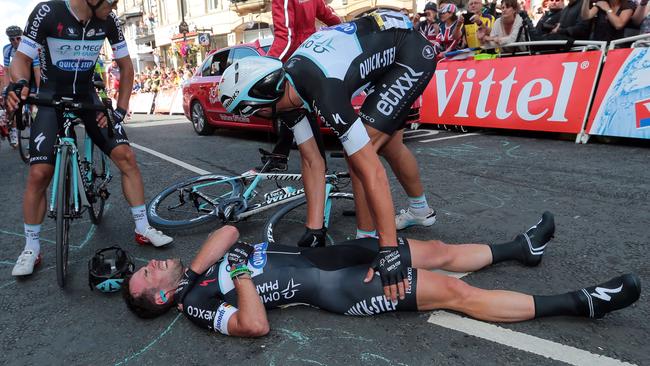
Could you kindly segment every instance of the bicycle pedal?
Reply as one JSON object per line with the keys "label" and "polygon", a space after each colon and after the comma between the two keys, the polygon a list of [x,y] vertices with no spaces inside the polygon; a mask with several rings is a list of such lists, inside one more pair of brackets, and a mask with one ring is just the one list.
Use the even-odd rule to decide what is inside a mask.
{"label": "bicycle pedal", "polygon": [[99,195],[103,200],[107,200],[110,196],[110,192],[108,190],[104,189],[100,189],[98,192]]}

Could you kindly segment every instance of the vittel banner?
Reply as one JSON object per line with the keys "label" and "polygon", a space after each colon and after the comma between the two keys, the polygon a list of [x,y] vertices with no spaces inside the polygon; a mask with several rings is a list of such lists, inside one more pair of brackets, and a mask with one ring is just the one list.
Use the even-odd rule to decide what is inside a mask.
{"label": "vittel banner", "polygon": [[609,51],[605,62],[589,119],[589,123],[586,130],[588,134],[650,139],[650,66],[650,48],[627,48]]}
{"label": "vittel banner", "polygon": [[421,113],[422,123],[429,123],[570,133],[580,132],[588,110],[603,54],[599,51],[586,52],[517,57],[478,61],[468,60],[438,63],[434,77],[423,94],[423,103]]}

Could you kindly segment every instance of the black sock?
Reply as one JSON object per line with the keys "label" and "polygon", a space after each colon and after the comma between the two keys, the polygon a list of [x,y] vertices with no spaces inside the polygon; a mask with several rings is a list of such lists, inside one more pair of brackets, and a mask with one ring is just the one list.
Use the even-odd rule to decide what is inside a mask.
{"label": "black sock", "polygon": [[522,247],[518,240],[518,237],[511,241],[506,243],[498,244],[488,244],[491,250],[493,259],[492,260],[492,264],[500,263],[504,261],[515,260],[522,261],[523,259]]}
{"label": "black sock", "polygon": [[588,310],[578,298],[578,295],[576,291],[558,295],[544,296],[533,296],[535,307],[535,318],[551,316],[588,316]]}

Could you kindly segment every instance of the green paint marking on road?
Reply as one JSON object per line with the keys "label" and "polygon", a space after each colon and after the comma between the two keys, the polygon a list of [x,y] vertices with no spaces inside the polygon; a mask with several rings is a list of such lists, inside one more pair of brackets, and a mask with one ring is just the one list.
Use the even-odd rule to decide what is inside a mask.
{"label": "green paint marking on road", "polygon": [[167,327],[164,331],[151,342],[146,346],[139,351],[121,361],[114,366],[123,365],[146,352],[148,350],[165,336],[172,328],[178,319],[180,318],[181,314],[179,313],[174,319]]}

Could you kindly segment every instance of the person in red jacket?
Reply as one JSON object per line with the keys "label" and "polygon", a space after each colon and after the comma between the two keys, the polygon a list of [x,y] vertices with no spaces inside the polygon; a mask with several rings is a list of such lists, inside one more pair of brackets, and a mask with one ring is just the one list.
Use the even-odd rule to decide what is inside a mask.
{"label": "person in red jacket", "polygon": [[325,2],[325,0],[273,0],[272,5],[272,13],[274,28],[274,41],[267,55],[278,58],[284,63],[300,45],[303,42],[316,31],[315,22],[317,19],[329,26],[340,24],[341,20]]}
{"label": "person in red jacket", "polygon": [[[272,0],[272,13],[274,28],[274,41],[267,55],[285,62],[304,41],[316,31],[315,23],[317,19],[329,26],[340,24],[341,20],[325,2],[325,0]],[[278,123],[274,120],[274,125],[278,127],[278,140],[271,153],[261,150],[263,154],[262,161],[264,165],[269,158],[273,161],[267,166],[267,171],[275,170],[280,171],[286,170],[288,157],[293,141],[293,135],[290,129],[286,127],[284,123]],[[318,124],[310,113],[308,117],[313,130],[318,128]],[[319,133],[313,133],[317,137],[317,144],[322,147],[323,143]],[[290,115],[283,116],[284,120],[295,118],[297,114],[289,112]],[[321,152],[325,150],[321,148]]]}

